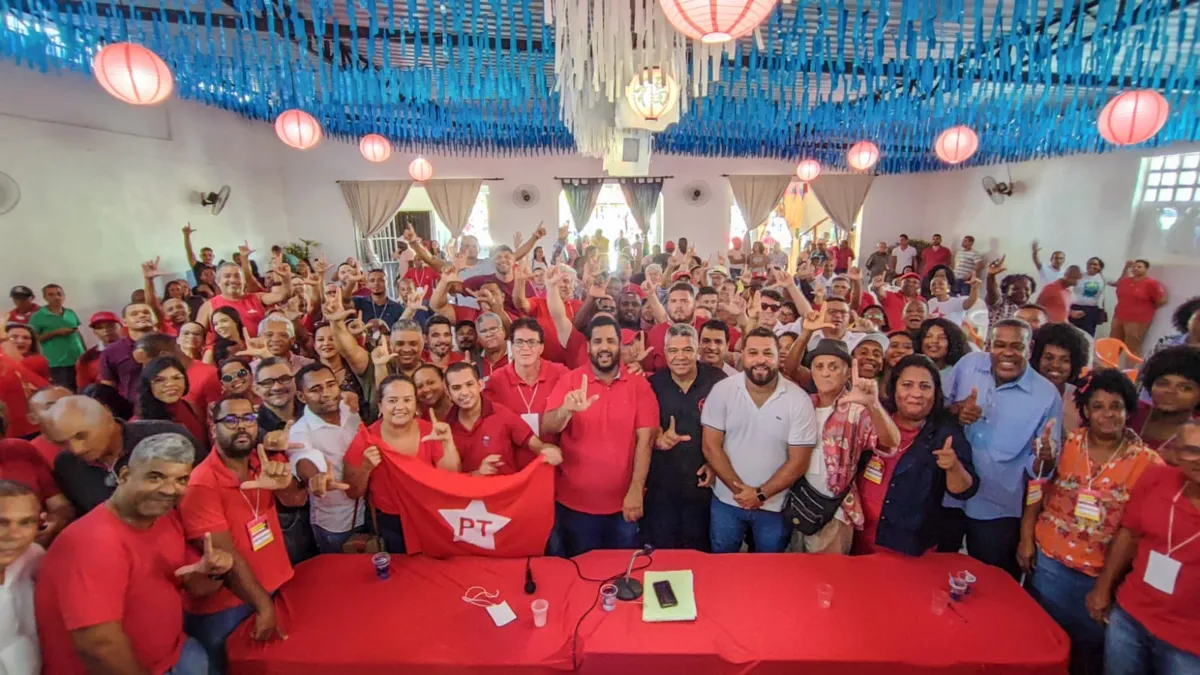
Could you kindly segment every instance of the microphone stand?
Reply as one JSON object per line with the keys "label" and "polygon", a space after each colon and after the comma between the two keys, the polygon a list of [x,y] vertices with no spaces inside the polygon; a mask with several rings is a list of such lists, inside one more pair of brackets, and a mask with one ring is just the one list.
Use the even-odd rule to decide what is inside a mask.
{"label": "microphone stand", "polygon": [[632,601],[642,597],[644,589],[642,583],[636,579],[630,578],[636,558],[643,555],[648,556],[653,552],[653,547],[647,545],[640,549],[635,551],[629,562],[626,573],[623,577],[615,581],[614,584],[617,589],[617,599],[624,601]]}

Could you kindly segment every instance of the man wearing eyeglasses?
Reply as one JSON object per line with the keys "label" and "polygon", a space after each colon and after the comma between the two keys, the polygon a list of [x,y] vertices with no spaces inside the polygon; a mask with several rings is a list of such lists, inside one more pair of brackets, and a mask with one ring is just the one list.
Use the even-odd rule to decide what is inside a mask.
{"label": "man wearing eyeglasses", "polygon": [[[305,410],[304,403],[298,399],[295,378],[287,359],[272,357],[260,361],[254,371],[254,392],[262,402],[257,411],[258,416],[257,423],[259,441],[270,447],[278,447],[280,442],[286,442],[292,423],[303,415]],[[290,561],[294,565],[318,554],[311,528],[308,500],[297,506],[285,504],[282,500],[278,500],[276,507],[284,541]]]}
{"label": "man wearing eyeglasses", "polygon": [[[484,398],[516,412],[534,434],[550,443],[557,443],[557,435],[541,435],[541,419],[546,411],[548,399],[561,377],[570,370],[565,366],[542,358],[545,330],[533,317],[523,317],[512,324],[512,359],[509,364],[493,373],[486,383]],[[517,452],[517,470],[532,460],[532,454]]]}
{"label": "man wearing eyeglasses", "polygon": [[204,456],[208,450],[183,425],[159,420],[142,420],[129,422],[116,418],[99,401],[83,396],[70,396],[60,400],[49,410],[45,432],[49,440],[69,451],[58,454],[55,460],[54,475],[59,487],[81,516],[107,500],[115,491],[118,473],[126,466],[133,448],[142,440],[158,434],[181,434],[193,444],[196,458]]}

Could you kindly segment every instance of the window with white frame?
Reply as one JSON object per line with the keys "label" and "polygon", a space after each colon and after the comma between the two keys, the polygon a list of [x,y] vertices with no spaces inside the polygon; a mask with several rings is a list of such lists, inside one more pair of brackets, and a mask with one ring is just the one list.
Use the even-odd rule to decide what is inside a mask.
{"label": "window with white frame", "polygon": [[[1148,165],[1142,198],[1142,202],[1157,203],[1185,203],[1200,202],[1200,153],[1189,153],[1153,157],[1143,161]],[[1169,230],[1169,224],[1163,228]]]}
{"label": "window with white frame", "polygon": [[[597,234],[601,234],[608,244],[607,258],[609,262],[610,271],[616,271],[620,259],[616,252],[618,238],[624,238],[631,243],[642,236],[640,230],[627,205],[620,185],[616,183],[605,183],[600,190],[595,207],[587,224],[580,234],[594,240]],[[663,200],[660,196],[658,204],[651,217],[650,228],[647,239],[650,245],[661,243],[663,218]],[[575,224],[565,194],[560,191],[559,199],[560,209],[560,222],[570,227],[570,231],[575,232]]]}

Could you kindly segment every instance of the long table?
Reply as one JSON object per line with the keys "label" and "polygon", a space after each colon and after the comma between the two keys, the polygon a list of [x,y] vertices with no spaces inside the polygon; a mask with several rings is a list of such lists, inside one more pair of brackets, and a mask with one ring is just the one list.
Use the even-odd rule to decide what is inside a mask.
{"label": "long table", "polygon": [[[280,620],[288,640],[255,644],[245,624],[226,643],[234,675],[288,675],[416,673],[435,675],[466,673],[549,673],[573,670],[594,674],[765,675],[883,675],[978,674],[1065,675],[1069,638],[1006,573],[956,554],[932,554],[916,559],[884,554],[858,557],[782,554],[712,555],[689,551],[654,552],[650,570],[693,569],[699,618],[692,623],[644,624],[639,603],[619,603],[613,613],[598,606],[598,583],[581,580],[571,560],[537,557],[530,563],[538,591],[532,597],[523,593],[526,561],[471,558],[440,560],[394,556],[390,580],[378,581],[368,556],[325,555],[297,566],[296,575],[276,596]],[[967,568],[979,578],[970,597],[938,616],[931,609],[934,591],[947,588],[948,573]],[[499,592],[519,617],[512,624],[496,628],[485,609],[462,602],[463,593],[472,585]],[[596,551],[574,559],[585,577],[604,578],[624,572],[630,551]],[[550,602],[548,625],[535,629],[529,604],[536,597]],[[823,610],[816,600],[820,583],[834,587],[832,606]]]}

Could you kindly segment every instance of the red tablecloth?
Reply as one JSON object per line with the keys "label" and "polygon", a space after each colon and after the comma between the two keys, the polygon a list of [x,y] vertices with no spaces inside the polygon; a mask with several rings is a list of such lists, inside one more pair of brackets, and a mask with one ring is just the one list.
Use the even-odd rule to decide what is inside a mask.
{"label": "red tablecloth", "polygon": [[[693,569],[699,620],[687,623],[643,624],[640,604],[620,603],[615,612],[592,611],[580,627],[578,643],[572,638],[577,622],[596,599],[598,584],[580,580],[571,561],[549,558],[532,560],[538,596],[551,602],[548,626],[534,629],[524,584],[525,560],[394,558],[391,580],[377,581],[368,556],[325,555],[300,566],[277,600],[288,641],[253,644],[244,625],[228,641],[231,671],[234,675],[376,673],[556,672],[571,669],[573,642],[583,673],[632,675],[647,672],[698,675],[797,673],[817,675],[991,674],[1064,675],[1069,639],[1005,573],[957,555],[928,555],[917,560],[888,555],[845,557],[789,554],[710,555],[687,551],[656,551],[652,570]],[[939,617],[931,613],[932,592],[947,587],[947,573],[966,567],[980,578],[971,597]],[[486,611],[460,600],[466,588],[478,585],[500,593],[519,616],[515,623],[496,629]],[[586,576],[597,578],[620,573],[628,562],[630,552],[598,551],[576,558]],[[815,589],[822,582],[834,586],[832,608],[818,608]]]}

